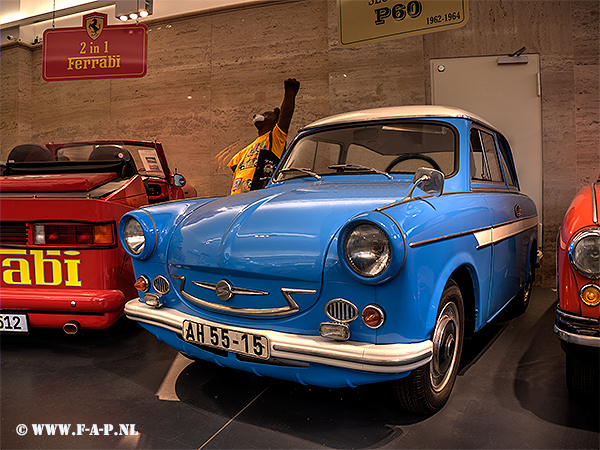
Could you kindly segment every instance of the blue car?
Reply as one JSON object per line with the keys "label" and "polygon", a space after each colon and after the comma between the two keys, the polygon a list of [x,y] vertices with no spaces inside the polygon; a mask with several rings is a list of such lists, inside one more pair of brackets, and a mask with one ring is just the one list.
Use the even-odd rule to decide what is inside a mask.
{"label": "blue car", "polygon": [[523,312],[529,301],[538,256],[537,247],[538,219],[534,202],[520,190],[508,141],[486,121],[464,110],[435,106],[404,106],[358,111],[324,118],[300,130],[265,189],[221,198],[189,199],[141,208],[125,214],[119,224],[120,239],[132,259],[139,296],[126,304],[125,314],[184,355],[265,376],[325,387],[352,387],[370,383],[393,382],[401,406],[414,412],[433,413],[445,405],[456,378],[465,336],[479,330],[509,304]]}

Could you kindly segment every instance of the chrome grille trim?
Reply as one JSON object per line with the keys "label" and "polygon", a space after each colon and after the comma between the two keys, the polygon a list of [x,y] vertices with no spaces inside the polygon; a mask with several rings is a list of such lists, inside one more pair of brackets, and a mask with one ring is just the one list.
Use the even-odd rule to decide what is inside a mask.
{"label": "chrome grille trim", "polygon": [[325,305],[325,312],[327,316],[332,320],[340,322],[347,323],[351,322],[357,319],[359,315],[358,309],[354,304],[347,300],[341,298],[337,298],[330,301]]}
{"label": "chrome grille trim", "polygon": [[170,289],[170,285],[168,280],[164,277],[160,275],[153,279],[152,284],[155,290],[159,293],[163,295],[167,294],[168,293]]}
{"label": "chrome grille trim", "polygon": [[[250,295],[268,295],[268,292],[250,289],[240,288],[233,287],[231,290],[233,294]],[[192,281],[192,285],[193,284],[197,286],[216,291],[217,287],[217,284],[204,282]]]}
{"label": "chrome grille trim", "polygon": [[[179,291],[182,296],[191,302],[197,305],[207,309],[219,312],[257,317],[276,317],[290,315],[300,310],[299,305],[292,299],[292,294],[316,294],[318,291],[311,289],[301,289],[281,288],[281,292],[288,305],[280,307],[258,308],[246,308],[236,307],[213,303],[193,296],[185,291],[185,276],[170,275],[171,277],[180,281]],[[203,287],[207,287],[208,283],[192,282],[194,284]],[[246,292],[250,290],[240,288],[236,288]],[[266,293],[257,295],[265,295],[269,292]],[[207,288],[212,290],[212,286]],[[253,291],[256,292],[265,292],[263,291]]]}

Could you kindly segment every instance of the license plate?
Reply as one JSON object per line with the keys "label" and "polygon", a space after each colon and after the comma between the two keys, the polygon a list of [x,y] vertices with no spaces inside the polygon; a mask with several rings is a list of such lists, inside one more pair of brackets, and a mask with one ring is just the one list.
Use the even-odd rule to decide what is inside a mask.
{"label": "license plate", "polygon": [[20,313],[0,313],[0,332],[23,333],[28,333],[28,322],[27,315]]}
{"label": "license plate", "polygon": [[268,359],[270,350],[268,338],[265,336],[242,332],[226,328],[209,325],[204,323],[186,320],[183,323],[182,335],[185,341],[196,344],[204,345],[220,349],[263,359]]}

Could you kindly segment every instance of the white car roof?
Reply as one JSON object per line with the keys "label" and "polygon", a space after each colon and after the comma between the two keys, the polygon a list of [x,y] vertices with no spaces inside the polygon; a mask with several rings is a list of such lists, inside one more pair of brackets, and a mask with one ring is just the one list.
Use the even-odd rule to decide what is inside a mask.
{"label": "white car roof", "polygon": [[354,111],[331,116],[315,121],[304,127],[305,129],[324,126],[367,121],[394,119],[439,117],[454,118],[466,118],[480,123],[492,129],[497,129],[484,119],[463,109],[452,107],[433,105],[414,105],[408,106],[387,107]]}

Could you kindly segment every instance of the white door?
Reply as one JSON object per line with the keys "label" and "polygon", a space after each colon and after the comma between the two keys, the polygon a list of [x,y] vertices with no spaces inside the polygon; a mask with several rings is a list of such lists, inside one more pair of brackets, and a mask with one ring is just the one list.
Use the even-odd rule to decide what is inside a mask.
{"label": "white door", "polygon": [[502,132],[511,145],[521,190],[530,196],[536,204],[538,213],[538,222],[542,223],[542,142],[541,119],[541,96],[539,80],[539,55],[524,55],[516,58],[498,57],[480,57],[439,59],[431,60],[432,96],[432,104],[459,107],[484,118]]}

